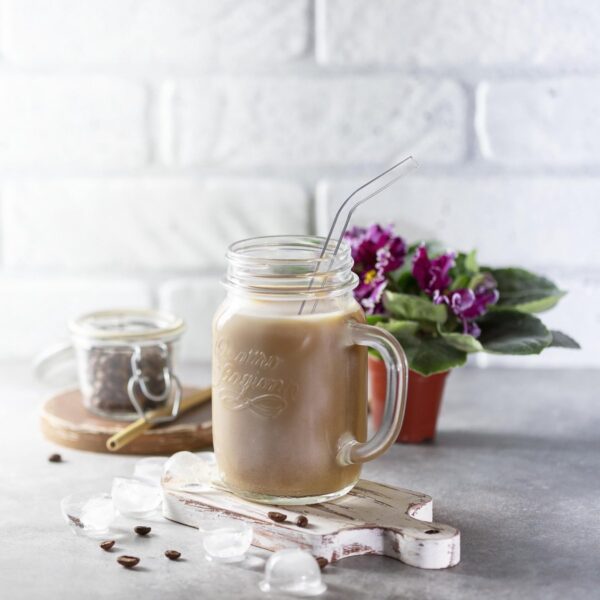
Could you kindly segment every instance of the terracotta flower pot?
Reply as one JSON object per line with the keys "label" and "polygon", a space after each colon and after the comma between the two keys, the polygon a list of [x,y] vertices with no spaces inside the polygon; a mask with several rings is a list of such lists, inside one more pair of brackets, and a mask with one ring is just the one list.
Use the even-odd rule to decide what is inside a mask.
{"label": "terracotta flower pot", "polygon": [[[436,431],[436,426],[445,384],[449,371],[425,377],[411,370],[409,375],[407,403],[403,424],[396,443],[420,443],[434,439]],[[369,379],[369,400],[374,426],[379,429],[383,414],[386,391],[386,370],[382,360],[369,355],[368,361]]]}

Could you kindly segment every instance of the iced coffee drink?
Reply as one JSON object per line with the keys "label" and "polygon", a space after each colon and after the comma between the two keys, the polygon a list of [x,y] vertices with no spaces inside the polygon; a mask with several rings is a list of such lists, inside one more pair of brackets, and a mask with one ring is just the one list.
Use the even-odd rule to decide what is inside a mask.
{"label": "iced coffee drink", "polygon": [[365,322],[361,309],[350,305],[347,310],[311,315],[266,316],[256,313],[224,310],[215,318],[214,339],[213,392],[217,400],[213,408],[215,449],[224,483],[233,490],[241,490],[255,496],[266,495],[282,497],[321,496],[352,487],[358,479],[360,468],[358,464],[340,465],[337,460],[340,441],[349,436],[361,442],[366,440],[367,416],[367,348],[352,344],[346,325],[348,321]]}

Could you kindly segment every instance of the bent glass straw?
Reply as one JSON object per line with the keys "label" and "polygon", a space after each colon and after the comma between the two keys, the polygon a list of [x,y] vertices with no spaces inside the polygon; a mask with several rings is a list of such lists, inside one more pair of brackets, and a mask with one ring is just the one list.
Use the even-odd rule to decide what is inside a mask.
{"label": "bent glass straw", "polygon": [[[308,290],[312,289],[316,275],[323,270],[327,271],[331,269],[342,242],[344,234],[355,211],[359,206],[387,189],[411,171],[417,168],[418,164],[412,156],[408,156],[354,190],[344,201],[336,213],[320,254],[319,258],[323,258],[325,254],[331,239],[337,239],[336,247],[326,268],[320,262],[308,285]],[[350,201],[361,192],[365,195],[350,205]],[[302,314],[305,307],[306,301],[302,301],[298,314]],[[336,226],[342,224],[339,234],[335,238]],[[311,312],[315,312],[318,303],[316,299]],[[340,218],[347,209],[347,214],[345,219]],[[326,277],[320,286],[323,287],[327,281]]]}

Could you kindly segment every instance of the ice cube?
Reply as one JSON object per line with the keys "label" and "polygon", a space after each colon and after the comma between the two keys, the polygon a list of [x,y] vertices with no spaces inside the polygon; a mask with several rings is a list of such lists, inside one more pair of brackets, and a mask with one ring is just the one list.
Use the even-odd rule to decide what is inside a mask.
{"label": "ice cube", "polygon": [[217,472],[215,456],[213,452],[203,452],[195,454],[187,451],[183,451],[175,454],[168,459],[164,467],[162,479],[162,484],[166,487],[173,490],[193,492],[207,491],[212,489],[212,481],[216,478]]}
{"label": "ice cube", "polygon": [[116,517],[115,507],[109,495],[103,495],[98,497],[92,498],[86,502],[82,508],[81,519],[85,529],[98,532],[107,531]]}
{"label": "ice cube", "polygon": [[207,559],[222,562],[237,562],[243,560],[252,542],[253,536],[252,526],[247,522],[213,513],[205,513],[198,519],[197,524]]}
{"label": "ice cube", "polygon": [[309,553],[301,549],[291,548],[275,552],[268,560],[265,569],[265,578],[259,584],[260,589],[265,592],[274,592],[287,593],[299,596],[316,596],[326,591],[326,585],[322,582],[320,568],[314,557]]}
{"label": "ice cube", "polygon": [[161,505],[162,499],[162,489],[153,485],[149,485],[136,479],[118,477],[113,480],[111,494],[115,508],[121,513],[127,516],[134,517],[141,517],[155,511]]}
{"label": "ice cube", "polygon": [[61,511],[66,521],[72,528],[75,533],[81,533],[95,537],[107,533],[111,525],[117,516],[110,494],[73,494],[62,499],[61,504]]}
{"label": "ice cube", "polygon": [[169,459],[166,457],[145,457],[136,462],[134,469],[133,477],[151,485],[160,486],[165,463]]}

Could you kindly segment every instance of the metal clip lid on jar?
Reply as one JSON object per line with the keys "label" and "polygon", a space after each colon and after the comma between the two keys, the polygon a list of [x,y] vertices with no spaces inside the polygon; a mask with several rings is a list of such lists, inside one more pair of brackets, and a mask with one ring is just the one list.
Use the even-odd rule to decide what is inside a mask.
{"label": "metal clip lid on jar", "polygon": [[166,407],[170,404],[172,408],[168,416],[157,418],[153,422],[164,422],[174,419],[178,414],[182,393],[180,381],[174,373],[175,353],[176,346],[185,328],[183,319],[170,314],[152,310],[129,309],[100,311],[86,314],[68,324],[77,360],[79,380],[85,406],[91,411],[106,417],[129,420],[145,416],[146,409]]}

